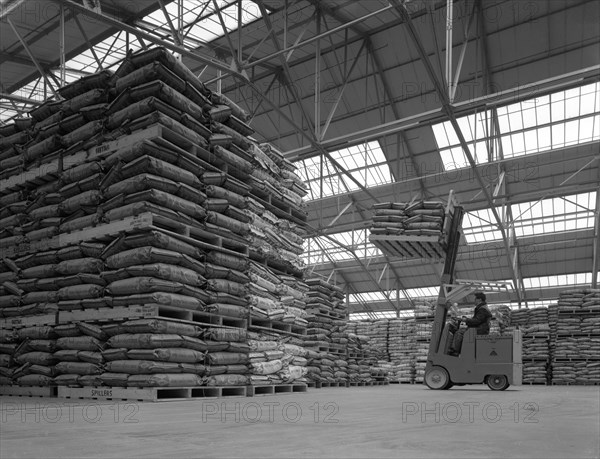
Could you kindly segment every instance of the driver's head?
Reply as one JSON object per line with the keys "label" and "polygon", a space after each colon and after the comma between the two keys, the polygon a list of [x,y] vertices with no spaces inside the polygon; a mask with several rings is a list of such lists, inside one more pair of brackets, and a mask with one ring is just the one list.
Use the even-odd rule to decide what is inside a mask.
{"label": "driver's head", "polygon": [[477,292],[474,294],[475,302],[478,304],[482,303],[486,301],[486,295],[482,292]]}

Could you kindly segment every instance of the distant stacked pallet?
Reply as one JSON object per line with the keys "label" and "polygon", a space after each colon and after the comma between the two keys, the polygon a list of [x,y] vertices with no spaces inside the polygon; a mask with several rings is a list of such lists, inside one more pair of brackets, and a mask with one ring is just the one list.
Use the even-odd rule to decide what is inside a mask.
{"label": "distant stacked pallet", "polygon": [[548,323],[539,323],[526,326],[521,328],[522,336],[523,383],[536,384],[547,384],[550,380],[550,349],[549,345],[550,341],[550,329]]}
{"label": "distant stacked pallet", "polygon": [[391,379],[400,382],[406,383],[414,381],[415,363],[415,357],[413,351],[416,342],[415,335],[415,320],[412,318],[403,318],[401,319],[389,319],[388,328],[388,343],[387,343],[389,359],[392,364],[392,374]]}
{"label": "distant stacked pallet", "polygon": [[558,309],[555,344],[553,352],[552,369],[552,384],[596,384],[600,382],[600,289],[574,289],[561,292],[558,303]]}
{"label": "distant stacked pallet", "polygon": [[271,337],[261,334],[250,332],[248,344],[250,349],[249,358],[250,374],[249,383],[255,386],[275,384],[294,383],[306,383],[307,366],[310,358],[314,357],[314,353],[312,353],[300,346],[270,339]]}
{"label": "distant stacked pallet", "polygon": [[[342,289],[319,278],[310,278],[305,280],[307,290],[305,294],[306,312],[310,314],[307,318],[308,324],[307,333],[304,339],[304,346],[308,349],[320,353],[321,358],[314,358],[309,367],[308,379],[327,383],[344,385],[348,381],[347,362],[347,335],[345,330],[347,314],[347,306],[344,301],[345,297]],[[322,363],[324,368],[311,372],[312,368],[317,368]]]}
{"label": "distant stacked pallet", "polygon": [[247,385],[248,366],[248,348],[245,330],[230,328],[206,328],[188,323],[166,319],[138,319],[123,322],[100,325],[81,322],[70,324],[21,328],[10,330],[2,330],[2,342],[12,341],[15,346],[11,354],[12,366],[3,367],[3,376],[10,378],[6,383],[28,386],[95,387],[103,386],[118,387],[187,387],[207,385]]}
{"label": "distant stacked pallet", "polygon": [[414,311],[415,329],[415,343],[413,353],[415,364],[415,374],[414,381],[418,383],[423,382],[425,369],[433,327],[434,312],[436,300],[432,298],[420,298],[413,301],[415,307]]}
{"label": "distant stacked pallet", "polygon": [[288,161],[270,145],[254,142],[245,111],[223,95],[208,90],[191,72],[162,47],[128,56],[115,73],[99,72],[58,90],[63,99],[44,103],[31,112],[32,121],[0,131],[0,286],[0,313],[3,326],[88,323],[103,319],[130,320],[133,309],[151,308],[155,317],[168,317],[221,326],[277,328],[303,335],[307,326],[301,254],[306,214],[302,199],[307,190]]}
{"label": "distant stacked pallet", "polygon": [[435,258],[440,259],[444,257],[447,246],[447,232],[444,232],[445,214],[445,204],[441,202],[416,200],[409,203],[378,203],[373,205],[373,218],[370,230],[370,242],[376,245],[384,253],[390,256],[409,258]]}
{"label": "distant stacked pallet", "polygon": [[365,321],[351,321],[348,325],[349,335],[348,362],[355,370],[354,379],[360,383],[369,384],[373,383],[374,379],[371,371],[381,357],[385,355],[385,349],[371,345],[371,339],[377,333],[383,333],[387,334],[383,325],[387,321],[383,320],[374,321],[369,320]]}

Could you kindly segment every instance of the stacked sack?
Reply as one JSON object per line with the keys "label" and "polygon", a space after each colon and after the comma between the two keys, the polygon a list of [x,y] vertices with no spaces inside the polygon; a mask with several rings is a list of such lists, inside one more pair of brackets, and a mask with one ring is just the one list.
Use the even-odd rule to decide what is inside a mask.
{"label": "stacked sack", "polygon": [[338,385],[347,382],[349,377],[348,372],[348,361],[341,359],[337,356],[324,351],[320,351],[308,350],[308,362],[306,378],[309,382],[320,383],[326,383]]}
{"label": "stacked sack", "polygon": [[573,289],[561,292],[557,306],[556,333],[553,347],[552,380],[554,384],[588,384],[597,383],[600,378],[600,367],[597,360],[600,350],[600,334],[598,330],[600,323],[600,289]]}
{"label": "stacked sack", "polygon": [[399,382],[411,382],[414,377],[415,365],[415,360],[413,352],[416,343],[415,336],[415,322],[413,318],[404,318],[402,319],[389,319],[388,326],[388,355],[393,365],[392,370],[393,378]]}
{"label": "stacked sack", "polygon": [[394,203],[390,202],[373,204],[373,217],[370,230],[371,234],[376,235],[416,235],[420,236],[425,235],[440,235],[444,224],[444,204],[440,202],[428,201],[419,201],[408,203]]}
{"label": "stacked sack", "polygon": [[549,380],[550,376],[549,372],[550,354],[550,328],[548,323],[535,323],[521,328],[522,334],[522,350],[523,372],[523,383],[546,384]]}
{"label": "stacked sack", "polygon": [[48,327],[34,327],[17,329],[10,338],[3,334],[0,350],[11,350],[12,368],[3,368],[2,377],[11,379],[3,383],[39,386],[55,385],[59,386],[162,387],[219,386],[244,385],[249,381],[248,355],[249,349],[245,330],[230,328],[202,328],[195,325],[158,319],[139,319],[118,323],[111,323],[100,326],[82,322]]}
{"label": "stacked sack", "polygon": [[308,372],[308,359],[312,354],[301,346],[267,339],[259,334],[250,334],[251,338],[248,342],[250,350],[249,356],[250,374],[249,382],[253,385],[276,384],[299,382],[306,382],[306,376]]}
{"label": "stacked sack", "polygon": [[342,289],[321,279],[315,278],[311,278],[304,280],[309,289],[306,293],[306,307],[309,312],[315,314],[323,314],[334,318],[343,319],[347,318],[347,306],[344,301],[345,297]]}
{"label": "stacked sack", "polygon": [[[259,145],[248,136],[252,134],[245,111],[223,95],[208,90],[189,70],[161,47],[128,56],[114,75],[105,71],[85,77],[59,90],[62,100],[45,102],[30,113],[31,118],[0,129],[0,315],[4,317],[50,314],[67,310],[136,305],[155,305],[183,310],[203,311],[234,318],[262,317],[306,326],[305,299],[306,286],[302,281],[302,246],[306,213],[302,199],[307,189],[295,173],[294,166],[270,145]],[[154,215],[154,229],[136,232],[137,223],[125,234],[113,233],[100,242],[84,239],[88,229],[110,225],[148,213]],[[148,128],[148,136],[135,135]],[[170,132],[152,128],[158,124]],[[63,248],[66,238],[74,242]]]}
{"label": "stacked sack", "polygon": [[47,386],[54,384],[54,378],[57,374],[54,366],[57,360],[54,355],[57,349],[56,341],[58,337],[52,326],[37,326],[8,330],[4,329],[0,330],[0,385]]}

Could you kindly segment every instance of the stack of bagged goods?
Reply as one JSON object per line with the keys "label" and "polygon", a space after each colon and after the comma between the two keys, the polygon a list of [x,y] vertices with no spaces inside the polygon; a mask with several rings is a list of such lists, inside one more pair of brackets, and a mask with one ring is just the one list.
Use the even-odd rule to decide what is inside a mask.
{"label": "stack of bagged goods", "polygon": [[13,360],[22,367],[11,375],[12,382],[21,385],[50,385],[75,387],[98,386],[123,387],[163,387],[244,385],[248,383],[248,357],[249,349],[245,330],[232,328],[203,328],[190,324],[157,319],[139,319],[118,323],[111,323],[100,326],[88,323],[65,324],[52,327],[35,327],[19,329],[16,336],[20,343],[13,353]]}
{"label": "stack of bagged goods", "polygon": [[511,310],[509,306],[503,305],[490,305],[490,311],[493,317],[490,326],[490,334],[502,334],[512,325],[511,318]]}
{"label": "stack of bagged goods", "polygon": [[582,309],[588,311],[600,313],[600,289],[586,289],[583,299]]}
{"label": "stack of bagged goods", "polygon": [[553,303],[548,306],[548,322],[550,330],[550,357],[553,357],[557,339],[558,319],[558,312],[559,308],[557,303]]}
{"label": "stack of bagged goods", "polygon": [[522,328],[527,326],[529,319],[529,309],[525,308],[515,309],[511,311],[511,325],[517,327]]}
{"label": "stack of bagged goods", "polygon": [[423,381],[427,357],[433,329],[434,308],[436,303],[434,299],[428,298],[421,298],[413,301],[415,307],[414,311],[415,315],[415,345],[413,351],[413,355],[415,362],[415,382],[419,383]]}
{"label": "stack of bagged goods", "polygon": [[253,385],[302,383],[307,382],[306,376],[308,371],[308,363],[312,353],[302,347],[297,345],[270,340],[266,337],[259,334],[251,333],[248,342],[250,350],[249,356],[250,372],[249,383]]}
{"label": "stack of bagged goods", "polygon": [[305,301],[307,310],[309,313],[325,315],[337,319],[347,319],[347,306],[344,301],[345,297],[342,289],[321,279],[315,278],[309,278],[304,281],[308,288]]}
{"label": "stack of bagged goods", "polygon": [[336,356],[336,359],[344,358],[347,354],[348,339],[346,334],[347,314],[347,306],[344,300],[344,294],[340,288],[321,279],[311,278],[305,281],[307,288],[305,294],[306,312],[310,314],[307,318],[308,324],[307,333],[305,337],[304,346],[309,349],[328,352]]}
{"label": "stack of bagged goods", "polygon": [[306,373],[306,380],[310,382],[332,384],[338,384],[341,379],[348,378],[348,372],[344,371],[345,375],[341,375],[339,372],[340,365],[336,364],[337,356],[330,354],[325,351],[315,351],[308,349]]}
{"label": "stack of bagged goods", "polygon": [[373,217],[370,230],[371,234],[376,235],[416,235],[420,236],[427,235],[439,236],[443,227],[445,206],[440,202],[418,200],[408,203],[395,203],[389,202],[373,204]]}
{"label": "stack of bagged goods", "polygon": [[57,361],[53,354],[57,348],[56,343],[58,335],[54,331],[53,326],[35,326],[16,329],[0,329],[0,385],[39,386],[47,386],[54,385],[54,378],[57,374],[55,367]]}
{"label": "stack of bagged goods", "polygon": [[337,348],[341,350],[339,355],[347,355],[348,339],[347,324],[347,320],[331,320],[332,327],[330,337],[330,343],[336,345]]}
{"label": "stack of bagged goods", "polygon": [[249,349],[246,330],[231,328],[203,328],[196,325],[157,319],[137,319],[109,327],[104,331],[110,336],[103,354],[106,361],[105,372],[99,376],[104,385],[111,386],[143,387],[164,386],[174,387],[207,385],[212,386],[236,386],[248,384],[248,361]]}
{"label": "stack of bagged goods", "polygon": [[550,374],[549,370],[550,358],[550,328],[548,323],[537,323],[522,328],[522,350],[523,372],[523,382],[533,384],[545,384],[549,382]]}
{"label": "stack of bagged goods", "polygon": [[528,325],[548,324],[548,307],[537,307],[529,309],[529,314]]}
{"label": "stack of bagged goods", "polygon": [[374,381],[381,383],[385,382],[389,382],[389,378],[391,371],[391,366],[389,362],[380,360],[375,362],[373,366],[370,369],[371,375]]}
{"label": "stack of bagged goods", "polygon": [[365,335],[369,337],[369,352],[371,357],[375,357],[378,360],[382,360],[389,361],[389,356],[387,351],[388,337],[388,319],[379,319],[372,322],[370,327],[365,331]]}
{"label": "stack of bagged goods", "polygon": [[330,317],[319,316],[315,315],[310,315],[307,319],[307,333],[304,337],[304,347],[317,351],[324,351],[328,352],[330,347],[332,330],[334,328],[333,321]]}
{"label": "stack of bagged goods", "polygon": [[4,318],[54,314],[69,310],[140,305],[210,313],[217,316],[245,320],[252,317],[306,326],[306,286],[302,281],[304,264],[301,258],[306,212],[302,197],[308,192],[289,161],[272,146],[253,141],[247,113],[227,97],[209,90],[180,61],[160,47],[128,56],[114,74],[103,70],[59,89],[61,100],[45,102],[30,113],[31,118],[0,129],[0,314]]}
{"label": "stack of bagged goods", "polygon": [[552,353],[552,383],[557,384],[589,384],[596,383],[600,377],[598,357],[600,353],[600,333],[598,328],[600,324],[600,289],[574,289],[561,292],[558,302],[556,324],[556,331]]}
{"label": "stack of bagged goods", "polygon": [[415,333],[415,322],[413,318],[401,318],[396,319],[390,319],[388,325],[388,353],[390,361],[394,366],[395,379],[399,382],[411,382],[414,376],[415,362],[413,350],[416,344]]}
{"label": "stack of bagged goods", "polygon": [[432,298],[420,298],[413,300],[414,310],[414,317],[417,319],[428,319],[433,320],[436,304],[436,300]]}

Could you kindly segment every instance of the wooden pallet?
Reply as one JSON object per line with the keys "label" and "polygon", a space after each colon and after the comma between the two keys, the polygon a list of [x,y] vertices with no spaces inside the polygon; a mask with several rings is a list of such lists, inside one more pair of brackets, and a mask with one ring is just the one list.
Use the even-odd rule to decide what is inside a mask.
{"label": "wooden pallet", "polygon": [[0,329],[14,329],[26,327],[38,326],[57,325],[57,317],[58,313],[53,314],[48,314],[27,316],[15,317],[0,319]]}
{"label": "wooden pallet", "polygon": [[58,316],[58,323],[63,324],[80,321],[89,322],[99,322],[116,321],[143,318],[171,319],[199,325],[221,326],[225,327],[246,328],[247,323],[246,319],[226,317],[201,311],[189,310],[171,306],[155,304],[149,304],[145,305],[134,305],[119,307],[110,307],[94,309],[90,309],[66,311],[59,311]]}
{"label": "wooden pallet", "polygon": [[290,322],[286,322],[262,318],[250,317],[249,328],[270,329],[274,331],[280,331],[289,333],[297,335],[305,336],[307,332],[307,327],[303,325],[298,325]]}
{"label": "wooden pallet", "polygon": [[225,397],[247,397],[247,391],[246,386],[231,386],[213,387],[209,386],[189,387],[87,387],[77,388],[73,387],[59,386],[57,395],[59,398],[78,399],[109,400],[150,401],[154,402],[161,401],[174,401],[186,399],[220,398]]}
{"label": "wooden pallet", "polygon": [[251,192],[254,199],[275,215],[280,218],[288,219],[299,225],[304,227],[306,225],[308,214],[300,210],[296,209],[292,205],[287,203],[282,199],[278,198],[271,193],[253,188]]}
{"label": "wooden pallet", "polygon": [[32,397],[56,397],[57,393],[57,387],[33,386],[0,386],[0,395],[5,396]]}
{"label": "wooden pallet", "polygon": [[52,238],[23,243],[12,246],[0,248],[0,256],[9,258],[33,252],[60,248],[86,241],[111,241],[120,234],[150,230],[156,230],[189,243],[204,250],[216,250],[238,256],[248,256],[248,250],[247,243],[218,235],[211,232],[205,228],[200,228],[178,222],[150,212],[145,212],[137,215],[125,217],[124,219],[85,228],[67,233],[62,233]]}
{"label": "wooden pallet", "polygon": [[371,234],[368,239],[386,255],[396,258],[413,259],[427,259],[442,260],[445,258],[446,246],[439,236],[417,236],[395,235],[383,235]]}
{"label": "wooden pallet", "polygon": [[309,385],[302,383],[296,383],[294,384],[287,384],[265,385],[253,385],[247,386],[247,397],[256,396],[269,395],[289,393],[302,393],[307,392]]}
{"label": "wooden pallet", "polygon": [[342,320],[346,319],[346,314],[344,313],[330,310],[324,307],[317,307],[311,306],[306,308],[306,312],[313,315],[318,316],[329,318],[331,319]]}

